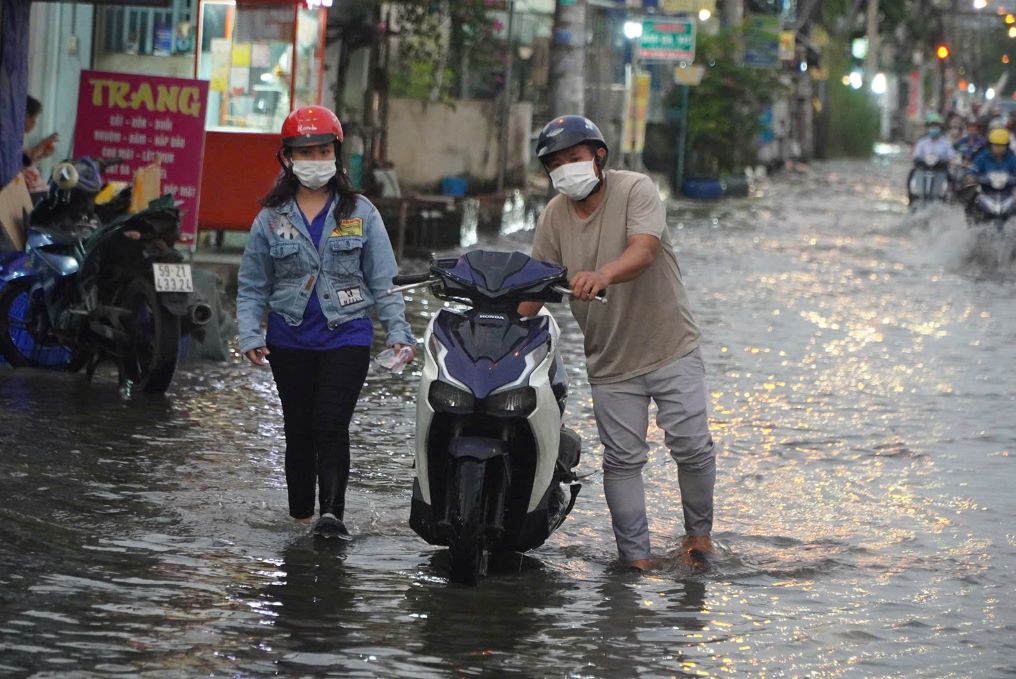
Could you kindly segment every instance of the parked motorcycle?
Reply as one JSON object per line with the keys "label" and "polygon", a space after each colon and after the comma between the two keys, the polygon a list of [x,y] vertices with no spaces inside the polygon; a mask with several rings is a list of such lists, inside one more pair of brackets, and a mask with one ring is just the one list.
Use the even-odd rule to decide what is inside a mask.
{"label": "parked motorcycle", "polygon": [[100,163],[84,158],[55,167],[50,193],[32,210],[27,230],[26,254],[7,258],[0,295],[0,351],[14,367],[51,365],[54,350],[66,358],[60,366],[72,372],[86,366],[89,378],[103,359],[116,362],[122,387],[160,394],[168,388],[175,371],[182,333],[195,332],[211,318],[211,307],[194,297],[190,266],[174,248],[178,236],[179,214],[170,195],[159,198],[137,213],[129,213],[123,200],[96,209],[95,197],[103,186]]}
{"label": "parked motorcycle", "polygon": [[949,200],[951,193],[951,185],[948,160],[935,154],[926,154],[915,159],[913,168],[908,179],[908,203],[912,208],[916,208],[929,205],[936,202]]}
{"label": "parked motorcycle", "polygon": [[978,178],[977,192],[974,196],[968,210],[968,218],[972,225],[993,224],[999,232],[1003,231],[1006,222],[1016,214],[1016,177],[1006,172],[988,172]]}
{"label": "parked motorcycle", "polygon": [[428,286],[436,297],[466,305],[465,311],[442,309],[433,317],[425,333],[425,361],[417,397],[416,458],[410,525],[427,543],[450,547],[451,580],[473,585],[485,573],[489,551],[524,551],[539,547],[570,513],[580,488],[575,472],[580,456],[580,437],[562,424],[567,390],[566,375],[558,348],[559,328],[546,309],[533,318],[521,318],[516,310],[522,301],[558,302],[568,294],[566,268],[534,260],[522,253],[472,251],[458,258],[433,259],[427,273],[395,277],[393,291]]}

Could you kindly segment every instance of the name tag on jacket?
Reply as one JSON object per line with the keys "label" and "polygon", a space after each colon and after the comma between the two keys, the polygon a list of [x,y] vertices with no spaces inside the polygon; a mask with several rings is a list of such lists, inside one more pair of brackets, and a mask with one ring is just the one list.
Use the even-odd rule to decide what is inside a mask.
{"label": "name tag on jacket", "polygon": [[351,218],[349,219],[342,219],[333,229],[330,234],[331,237],[354,236],[363,237],[363,218]]}

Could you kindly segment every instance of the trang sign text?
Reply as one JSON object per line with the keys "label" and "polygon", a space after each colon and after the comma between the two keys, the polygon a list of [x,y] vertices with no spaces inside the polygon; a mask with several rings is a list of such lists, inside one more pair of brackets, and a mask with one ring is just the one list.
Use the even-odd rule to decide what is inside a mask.
{"label": "trang sign text", "polygon": [[156,84],[154,93],[150,82],[133,83],[125,81],[105,78],[90,78],[86,81],[91,89],[91,101],[93,106],[111,109],[116,108],[137,110],[144,109],[151,112],[166,113],[177,113],[198,117],[202,114],[203,95],[198,87],[173,85]]}

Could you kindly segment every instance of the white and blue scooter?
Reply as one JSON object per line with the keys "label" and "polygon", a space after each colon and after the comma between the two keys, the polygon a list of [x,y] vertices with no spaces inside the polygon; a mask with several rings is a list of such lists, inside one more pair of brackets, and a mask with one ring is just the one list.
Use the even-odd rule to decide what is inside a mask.
{"label": "white and blue scooter", "polygon": [[522,253],[474,251],[460,257],[432,260],[428,273],[395,277],[395,291],[426,286],[439,298],[464,304],[465,310],[440,309],[425,332],[425,361],[417,398],[416,459],[410,525],[427,543],[450,547],[452,581],[474,584],[485,572],[489,551],[526,551],[540,546],[571,511],[580,488],[575,472],[581,451],[577,433],[561,425],[568,384],[558,348],[559,326],[545,309],[536,317],[521,318],[516,310],[522,301],[559,302],[568,293],[566,268],[537,261]]}

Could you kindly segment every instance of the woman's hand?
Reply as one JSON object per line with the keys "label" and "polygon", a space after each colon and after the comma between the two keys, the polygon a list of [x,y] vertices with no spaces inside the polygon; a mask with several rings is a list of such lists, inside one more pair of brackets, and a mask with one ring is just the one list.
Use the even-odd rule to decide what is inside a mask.
{"label": "woman's hand", "polygon": [[415,345],[401,344],[397,343],[393,347],[396,353],[399,353],[403,347],[410,349],[410,357],[405,363],[407,364],[413,361],[415,357]]}
{"label": "woman's hand", "polygon": [[266,365],[266,360],[270,352],[267,347],[264,346],[249,350],[245,354],[246,358],[253,364],[258,366],[262,366]]}

